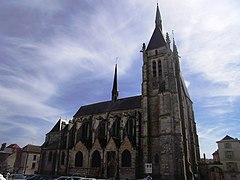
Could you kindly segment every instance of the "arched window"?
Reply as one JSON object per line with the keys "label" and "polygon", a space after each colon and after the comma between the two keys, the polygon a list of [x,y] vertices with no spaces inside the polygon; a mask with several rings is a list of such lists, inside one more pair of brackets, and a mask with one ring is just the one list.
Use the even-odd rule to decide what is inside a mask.
{"label": "arched window", "polygon": [[120,117],[116,117],[116,118],[111,128],[111,132],[110,130],[111,134],[111,136],[113,136],[115,138],[119,138],[120,136]]}
{"label": "arched window", "polygon": [[49,162],[52,161],[52,152],[49,152],[48,160]]}
{"label": "arched window", "polygon": [[61,159],[61,165],[64,165],[65,161],[65,154],[66,153],[62,152]]}
{"label": "arched window", "polygon": [[123,151],[122,156],[122,162],[121,160],[122,164],[122,167],[131,167],[131,154],[130,153],[127,149]]}
{"label": "arched window", "polygon": [[76,154],[75,159],[75,167],[82,167],[83,165],[83,155],[81,151],[80,151]]}
{"label": "arched window", "polygon": [[155,55],[159,54],[158,53],[158,50],[155,50]]}
{"label": "arched window", "polygon": [[156,62],[154,61],[153,60],[152,65],[153,77],[156,77]]}
{"label": "arched window", "polygon": [[157,164],[159,164],[159,155],[157,153],[154,157],[154,162]]}
{"label": "arched window", "polygon": [[91,123],[91,121],[84,120],[83,124],[81,126],[77,131],[77,142],[79,141],[83,141],[81,142],[88,148],[92,145],[92,141],[91,126],[92,128]]}
{"label": "arched window", "polygon": [[83,123],[83,124],[81,128],[82,128],[82,135],[81,135],[83,139],[86,139],[88,136],[88,123],[87,122]]}
{"label": "arched window", "polygon": [[93,167],[101,167],[101,158],[100,154],[97,150],[93,152],[95,153],[92,154],[92,164],[91,162],[92,166]]}
{"label": "arched window", "polygon": [[134,119],[130,117],[127,122],[125,126],[125,131],[128,137],[133,137],[134,135]]}
{"label": "arched window", "polygon": [[57,156],[57,152],[54,152],[53,157],[53,163],[56,163]]}
{"label": "arched window", "polygon": [[161,60],[158,60],[158,76],[161,77],[162,77],[162,67]]}
{"label": "arched window", "polygon": [[107,121],[102,121],[99,126],[98,129],[98,138],[105,139],[107,138]]}

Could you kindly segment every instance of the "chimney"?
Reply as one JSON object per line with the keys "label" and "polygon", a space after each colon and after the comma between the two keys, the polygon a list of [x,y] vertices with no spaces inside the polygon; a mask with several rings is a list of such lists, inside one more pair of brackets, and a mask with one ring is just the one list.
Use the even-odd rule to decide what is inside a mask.
{"label": "chimney", "polygon": [[206,154],[205,153],[203,154],[204,158],[204,163],[206,163]]}
{"label": "chimney", "polygon": [[4,151],[4,150],[6,147],[6,143],[3,143],[0,150],[3,151]]}

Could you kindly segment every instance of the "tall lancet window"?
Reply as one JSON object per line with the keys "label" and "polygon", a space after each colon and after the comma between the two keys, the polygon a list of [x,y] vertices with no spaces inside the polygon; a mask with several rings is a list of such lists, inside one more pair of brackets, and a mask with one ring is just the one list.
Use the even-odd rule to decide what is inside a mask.
{"label": "tall lancet window", "polygon": [[152,65],[153,77],[156,77],[156,62],[154,61],[153,60]]}
{"label": "tall lancet window", "polygon": [[62,152],[61,159],[61,165],[64,165],[65,163],[65,154],[66,153]]}
{"label": "tall lancet window", "polygon": [[158,75],[161,79],[162,75],[162,67],[161,60],[158,60]]}

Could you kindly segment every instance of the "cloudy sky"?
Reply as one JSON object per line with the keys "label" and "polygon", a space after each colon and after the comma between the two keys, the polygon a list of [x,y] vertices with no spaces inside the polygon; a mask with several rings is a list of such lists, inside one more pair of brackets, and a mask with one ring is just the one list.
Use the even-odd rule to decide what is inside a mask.
{"label": "cloudy sky", "polygon": [[[110,100],[114,69],[114,65],[118,56],[120,98],[141,94],[141,76],[142,56],[140,52],[143,42],[148,43],[155,25],[156,0],[64,0],[23,0],[19,1],[11,0],[0,0],[0,117],[0,143],[16,143],[22,147],[29,143],[40,145],[44,142],[45,134],[49,132],[59,118],[71,119],[80,106],[101,101]],[[163,21],[163,31],[172,35],[173,30],[179,53],[181,57],[181,66],[194,106],[195,116],[200,142],[201,157],[204,152],[209,157],[217,149],[216,141],[222,139],[226,134],[236,138],[240,138],[240,112],[239,108],[240,100],[240,43],[238,39],[240,35],[240,0],[234,0],[158,0]]]}

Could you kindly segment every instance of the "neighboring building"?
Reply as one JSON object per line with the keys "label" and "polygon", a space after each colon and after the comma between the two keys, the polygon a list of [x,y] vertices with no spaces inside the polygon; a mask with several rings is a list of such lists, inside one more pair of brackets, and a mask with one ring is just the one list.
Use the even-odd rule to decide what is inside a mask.
{"label": "neighboring building", "polygon": [[10,172],[14,172],[18,170],[19,168],[19,164],[20,162],[19,157],[21,153],[21,148],[16,144],[12,144],[8,146],[6,146],[6,143],[3,143],[1,147],[0,154],[0,171],[5,173],[9,171]]}
{"label": "neighboring building", "polygon": [[218,154],[218,150],[213,153],[213,159],[206,159],[205,155],[204,153],[204,157],[199,163],[199,168],[200,176],[202,180],[224,180],[224,177],[222,167],[223,165],[220,163]]}
{"label": "neighboring building", "polygon": [[21,168],[18,172],[18,173],[27,174],[36,174],[38,173],[39,161],[40,156],[41,148],[40,146],[32,145],[29,144],[24,147],[23,147],[21,155]]}
{"label": "neighboring building", "polygon": [[212,161],[206,161],[205,159],[200,162],[202,163],[199,163],[199,168],[201,176],[202,179],[207,180],[240,180],[240,141],[231,137],[227,135],[222,139],[223,140],[217,141],[218,147],[218,149],[213,153],[213,157]]}
{"label": "neighboring building", "polygon": [[236,137],[235,139],[227,135],[222,139],[223,140],[217,141],[218,147],[218,151],[220,163],[223,164],[224,178],[226,180],[239,180],[240,178],[240,142]]}
{"label": "neighboring building", "polygon": [[21,148],[16,144],[12,144],[7,147],[3,148],[1,148],[0,155],[4,154],[6,158],[1,162],[0,163],[0,171],[6,174],[7,172],[14,173],[30,174],[34,174],[38,172],[40,154],[41,150],[40,146],[32,145],[27,145],[23,148]]}
{"label": "neighboring building", "polygon": [[147,47],[143,43],[142,52],[143,56],[142,77],[142,95],[118,99],[117,69],[116,65],[112,93],[112,100],[84,106],[80,107],[70,122],[60,119],[52,129],[46,136],[45,142],[42,146],[40,172],[44,174],[68,175],[75,175],[97,177],[115,177],[121,179],[133,179],[145,177],[149,174],[156,179],[166,179],[187,180],[198,179],[199,174],[198,169],[198,161],[200,160],[198,139],[191,98],[185,85],[183,77],[180,70],[179,57],[174,40],[173,43],[173,51],[170,47],[170,40],[167,33],[165,41],[162,31],[162,21],[158,5],[157,7],[154,31]]}

